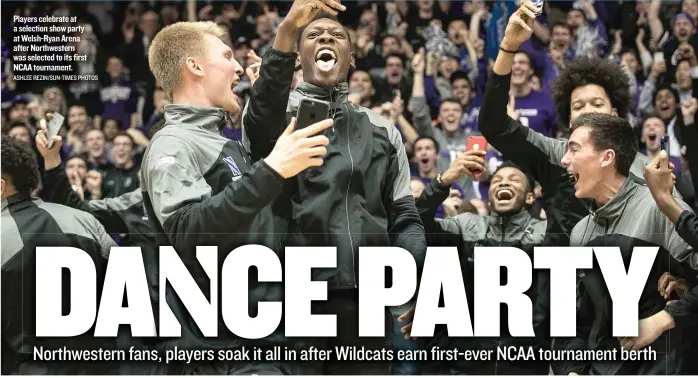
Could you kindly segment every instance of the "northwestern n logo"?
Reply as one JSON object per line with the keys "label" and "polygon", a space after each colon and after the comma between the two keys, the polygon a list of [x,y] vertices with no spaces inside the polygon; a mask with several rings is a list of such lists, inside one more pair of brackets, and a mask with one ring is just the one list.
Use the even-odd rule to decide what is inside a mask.
{"label": "northwestern n logo", "polygon": [[241,175],[241,172],[237,165],[232,157],[228,157],[223,158],[223,160],[227,165],[230,169],[233,175],[233,180],[237,180]]}

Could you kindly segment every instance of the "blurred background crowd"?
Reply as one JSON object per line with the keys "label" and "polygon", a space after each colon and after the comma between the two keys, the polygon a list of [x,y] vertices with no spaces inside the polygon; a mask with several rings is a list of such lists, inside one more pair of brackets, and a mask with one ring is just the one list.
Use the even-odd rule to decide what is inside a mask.
{"label": "blurred background crowd", "polygon": [[[260,58],[272,44],[278,26],[290,6],[291,2],[257,1],[219,2],[188,0],[184,1],[116,2],[2,2],[2,133],[33,145],[38,121],[48,111],[65,115],[63,160],[74,189],[85,199],[113,198],[138,188],[140,159],[149,142],[151,128],[164,121],[163,108],[169,101],[149,70],[147,58],[148,45],[161,28],[178,21],[211,20],[231,31],[227,39],[242,67],[248,66],[248,52],[253,49]],[[369,108],[392,121],[401,132],[411,163],[413,195],[418,196],[428,182],[444,171],[455,156],[465,150],[468,135],[478,135],[477,121],[482,94],[507,20],[517,7],[517,1],[444,1],[422,0],[385,2],[351,1],[338,17],[349,30],[357,65],[349,74],[350,101]],[[631,80],[632,110],[628,117],[634,126],[641,150],[651,158],[660,152],[660,136],[670,135],[670,154],[676,168],[677,188],[695,209],[696,197],[686,160],[680,129],[674,127],[682,102],[698,90],[697,1],[603,1],[581,0],[546,2],[543,14],[535,20],[533,37],[515,57],[508,113],[526,126],[551,137],[565,137],[569,126],[558,124],[551,89],[565,64],[579,55],[607,58],[621,63]],[[75,16],[86,29],[76,47],[79,54],[88,56],[85,62],[74,63],[74,74],[98,74],[99,81],[55,82],[13,81],[13,16]],[[488,214],[487,182],[465,181],[453,186],[450,197],[440,207],[439,218],[465,212]],[[241,139],[240,114],[223,131],[230,139]],[[493,172],[503,160],[497,151],[490,148],[487,154],[488,171]],[[236,90],[243,104],[252,83],[245,76]],[[538,203],[529,210],[535,217],[546,217]],[[295,85],[303,80],[298,66]]]}

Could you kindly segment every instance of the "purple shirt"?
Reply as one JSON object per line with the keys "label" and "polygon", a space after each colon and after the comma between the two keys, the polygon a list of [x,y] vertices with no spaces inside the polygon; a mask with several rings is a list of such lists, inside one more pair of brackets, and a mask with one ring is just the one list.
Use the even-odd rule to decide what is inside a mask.
{"label": "purple shirt", "polygon": [[522,125],[528,127],[537,132],[548,137],[554,137],[557,128],[556,111],[553,100],[548,93],[542,92],[532,91],[526,96],[515,99],[515,110],[519,112],[520,116],[519,120]]}
{"label": "purple shirt", "polygon": [[112,119],[117,120],[121,122],[121,126],[124,130],[129,128],[131,120],[131,114],[137,112],[137,106],[139,93],[131,82],[126,80],[119,80],[101,89],[100,94],[101,102],[103,107],[102,116],[103,120]]}
{"label": "purple shirt", "polygon": [[464,110],[463,117],[461,121],[460,127],[465,133],[469,134],[475,131],[479,131],[478,124],[478,118],[480,110],[480,102],[481,96],[477,95]]}

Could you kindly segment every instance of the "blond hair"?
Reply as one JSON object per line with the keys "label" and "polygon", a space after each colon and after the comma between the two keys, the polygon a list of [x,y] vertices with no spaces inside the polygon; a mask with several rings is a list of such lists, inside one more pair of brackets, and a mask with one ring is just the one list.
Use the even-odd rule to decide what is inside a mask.
{"label": "blond hair", "polygon": [[180,22],[172,24],[164,28],[156,35],[151,44],[148,52],[149,66],[154,76],[166,93],[171,98],[173,91],[182,85],[182,67],[188,57],[197,56],[203,56],[205,53],[203,40],[205,35],[209,34],[219,38],[225,36],[228,32],[223,28],[210,20],[203,22]]}

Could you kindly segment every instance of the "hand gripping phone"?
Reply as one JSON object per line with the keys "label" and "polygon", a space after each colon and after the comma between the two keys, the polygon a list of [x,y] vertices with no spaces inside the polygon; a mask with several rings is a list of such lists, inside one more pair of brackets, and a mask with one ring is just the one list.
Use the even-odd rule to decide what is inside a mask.
{"label": "hand gripping phone", "polygon": [[329,118],[329,114],[330,104],[325,101],[309,98],[303,98],[297,110],[296,121],[296,130],[302,129]]}
{"label": "hand gripping phone", "polygon": [[53,113],[51,119],[48,123],[47,128],[47,132],[48,148],[51,149],[54,143],[53,138],[58,135],[63,126],[64,122],[64,117],[57,113]]}

